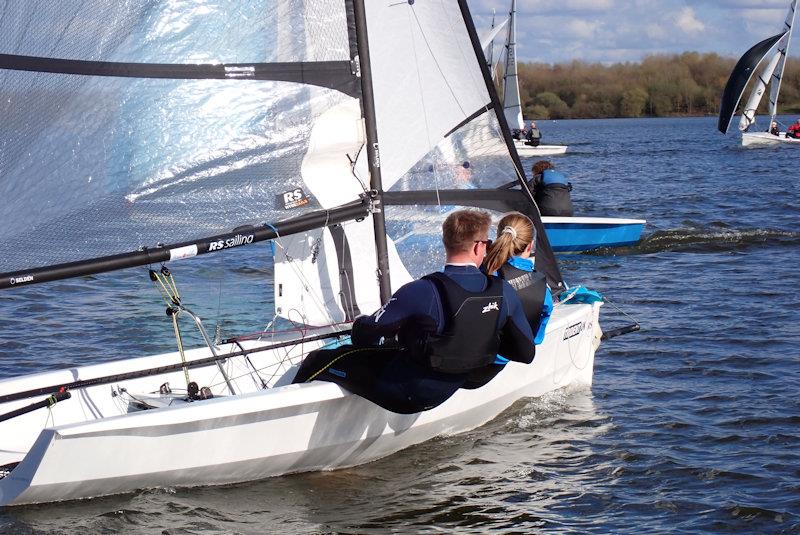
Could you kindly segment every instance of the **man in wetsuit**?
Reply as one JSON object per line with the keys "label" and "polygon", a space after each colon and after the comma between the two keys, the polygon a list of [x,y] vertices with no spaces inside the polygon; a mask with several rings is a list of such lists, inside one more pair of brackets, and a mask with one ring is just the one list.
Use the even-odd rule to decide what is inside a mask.
{"label": "man in wetsuit", "polygon": [[303,382],[314,379],[331,381],[394,412],[413,413],[432,408],[445,401],[463,385],[473,371],[493,364],[497,353],[512,361],[531,363],[535,353],[532,332],[516,293],[507,282],[480,272],[479,266],[485,256],[491,219],[488,213],[476,210],[460,210],[450,214],[443,225],[443,240],[446,251],[446,263],[443,273],[435,273],[401,287],[382,308],[370,316],[362,316],[354,322],[352,334],[353,345],[313,352],[307,356],[299,370],[295,382]]}
{"label": "man in wetsuit", "polygon": [[541,132],[536,125],[535,122],[531,122],[530,130],[529,128],[525,136],[527,140],[525,144],[531,146],[536,147],[540,145],[541,140],[542,136]]}

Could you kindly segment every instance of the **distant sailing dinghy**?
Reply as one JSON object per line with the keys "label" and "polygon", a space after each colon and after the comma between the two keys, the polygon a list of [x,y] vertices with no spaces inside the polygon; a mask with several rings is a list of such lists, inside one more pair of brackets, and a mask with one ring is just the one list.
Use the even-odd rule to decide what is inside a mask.
{"label": "distant sailing dinghy", "polygon": [[[754,75],[755,79],[751,93],[741,112],[739,129],[742,133],[742,146],[756,147],[800,144],[800,139],[789,138],[785,137],[785,132],[780,132],[776,135],[768,131],[777,114],[778,99],[785,67],[787,54],[791,38],[797,0],[792,0],[781,32],[758,43],[750,49],[740,58],[730,76],[723,93],[718,124],[718,128],[723,134],[727,133],[744,92]],[[755,132],[749,131],[756,121],[756,112],[768,84],[770,88],[769,106],[770,120],[767,124],[767,131]]]}
{"label": "distant sailing dinghy", "polygon": [[[511,364],[483,388],[459,391],[441,406],[415,415],[394,414],[329,382],[291,383],[300,361],[309,351],[345,338],[353,317],[376,310],[403,282],[440,267],[443,211],[464,206],[528,213],[538,229],[536,264],[557,294],[567,289],[542,225],[485,62],[466,0],[399,2],[356,0],[252,1],[185,5],[180,12],[157,0],[124,3],[43,1],[15,3],[0,16],[0,117],[1,248],[16,253],[0,256],[0,291],[142,265],[163,292],[179,351],[106,362],[102,355],[75,356],[76,360],[99,363],[0,379],[0,505],[30,504],[122,493],[150,487],[182,487],[248,481],[295,472],[333,469],[366,463],[443,434],[461,433],[486,423],[521,398],[592,382],[600,303],[576,298],[559,302],[532,365]],[[233,337],[214,342],[178,294],[171,277],[183,260],[266,241],[273,243],[275,311],[263,310],[264,317],[303,324],[300,329],[265,332],[260,340]],[[178,326],[180,319],[197,329],[206,346],[184,351]],[[516,181],[517,190],[500,187]]]}
{"label": "distant sailing dinghy", "polygon": [[[521,104],[516,53],[516,0],[512,0],[508,21],[508,28],[505,46],[505,65],[503,79],[503,106],[506,119],[511,129],[521,130],[525,128]],[[533,157],[563,154],[567,152],[568,146],[560,145],[542,145],[534,146],[526,144],[525,140],[515,140],[513,140],[520,157]]]}

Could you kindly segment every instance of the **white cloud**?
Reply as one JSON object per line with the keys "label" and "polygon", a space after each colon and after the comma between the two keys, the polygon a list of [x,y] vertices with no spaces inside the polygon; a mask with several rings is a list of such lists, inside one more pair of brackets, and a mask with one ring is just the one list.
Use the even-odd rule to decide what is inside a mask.
{"label": "white cloud", "polygon": [[689,34],[701,32],[705,30],[705,26],[702,22],[698,20],[693,8],[687,6],[680,10],[676,20],[678,27],[685,33]]}
{"label": "white cloud", "polygon": [[575,20],[570,20],[567,25],[567,30],[572,38],[585,39],[590,39],[595,37],[597,30],[600,28],[601,24],[595,21]]}

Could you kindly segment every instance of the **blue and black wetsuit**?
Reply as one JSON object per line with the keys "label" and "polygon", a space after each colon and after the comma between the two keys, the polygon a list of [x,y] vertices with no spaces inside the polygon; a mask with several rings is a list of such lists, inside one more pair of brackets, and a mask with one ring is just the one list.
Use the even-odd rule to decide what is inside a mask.
{"label": "blue and black wetsuit", "polygon": [[[304,382],[311,379],[331,381],[394,412],[413,413],[432,408],[447,400],[469,378],[469,372],[457,373],[438,371],[412,349],[427,335],[441,335],[450,321],[446,314],[436,283],[424,278],[405,285],[397,291],[386,305],[370,316],[362,316],[353,324],[352,345],[330,350],[317,351],[307,356],[294,382]],[[532,332],[516,292],[505,282],[497,281],[503,298],[499,300],[494,334],[500,333],[497,353],[508,359],[525,363],[532,362],[535,352]],[[490,279],[475,266],[446,265],[444,274],[466,291],[478,293],[488,291]]]}
{"label": "blue and black wetsuit", "polygon": [[[533,258],[511,257],[497,273],[515,289],[522,303],[523,310],[534,334],[532,341],[536,345],[541,344],[545,336],[545,331],[554,307],[552,295],[548,287],[544,276],[535,272]],[[471,373],[463,388],[471,389],[478,388],[486,384],[502,370],[509,360],[498,354],[493,365]]]}

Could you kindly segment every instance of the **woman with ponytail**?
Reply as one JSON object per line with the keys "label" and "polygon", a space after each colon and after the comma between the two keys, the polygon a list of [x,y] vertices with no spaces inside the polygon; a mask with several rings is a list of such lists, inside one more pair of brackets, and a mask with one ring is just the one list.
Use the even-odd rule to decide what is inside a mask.
{"label": "woman with ponytail", "polygon": [[528,217],[518,212],[510,212],[500,220],[497,229],[497,237],[489,249],[484,263],[487,273],[496,273],[508,282],[518,293],[523,303],[523,307],[534,334],[534,343],[538,345],[543,341],[546,326],[553,308],[552,296],[547,286],[545,277],[535,272],[533,255],[535,250],[536,232],[534,225]]}
{"label": "woman with ponytail", "polygon": [[[533,253],[535,249],[536,233],[534,225],[528,217],[518,212],[511,212],[503,217],[498,224],[496,238],[488,249],[484,262],[484,266],[487,274],[495,274],[506,280],[517,292],[522,302],[524,312],[534,334],[533,342],[536,346],[543,341],[547,324],[553,309],[553,300],[544,276],[535,272],[534,268]],[[473,372],[464,388],[477,388],[484,385],[503,369],[508,360],[498,355],[493,366]]]}

